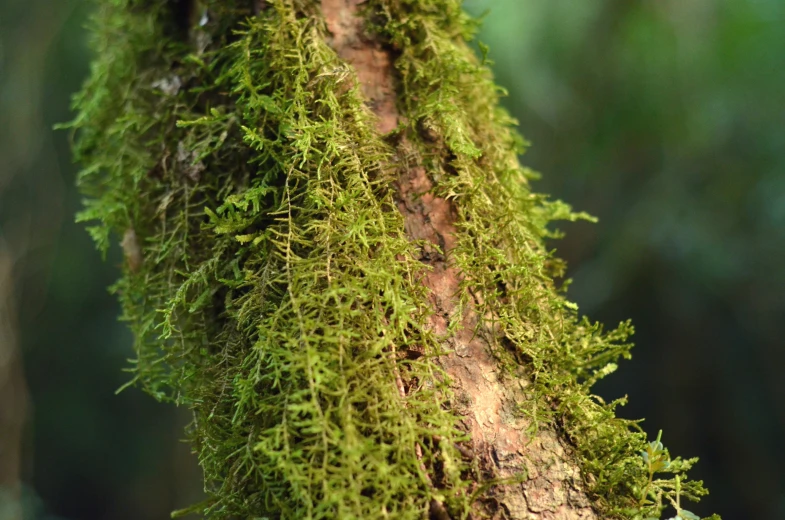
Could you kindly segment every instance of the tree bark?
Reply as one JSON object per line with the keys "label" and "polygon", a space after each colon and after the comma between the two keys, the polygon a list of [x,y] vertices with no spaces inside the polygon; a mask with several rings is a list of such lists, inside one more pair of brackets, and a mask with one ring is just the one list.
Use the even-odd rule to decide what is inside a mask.
{"label": "tree bark", "polygon": [[[428,268],[421,276],[421,281],[428,291],[431,308],[429,327],[436,336],[444,339],[444,354],[435,360],[448,376],[458,405],[454,408],[462,417],[461,425],[472,439],[463,448],[472,463],[494,478],[514,482],[492,486],[477,496],[472,514],[478,517],[500,517],[518,520],[592,519],[597,518],[584,491],[576,458],[551,427],[539,429],[534,435],[528,434],[532,422],[514,414],[517,405],[528,400],[523,390],[530,382],[522,370],[512,377],[504,376],[487,337],[499,333],[482,324],[474,307],[460,309],[458,303],[463,275],[451,260],[459,231],[455,225],[457,214],[451,202],[434,194],[433,184],[423,166],[412,166],[395,183],[397,206],[403,215],[407,234],[412,241],[424,241],[431,254],[419,257]],[[369,36],[358,10],[365,0],[321,0],[321,8],[332,37],[330,44],[341,58],[352,64],[366,101],[377,117],[377,131],[384,135],[399,126],[391,51]],[[430,513],[433,518],[450,518],[441,505],[434,502]],[[448,334],[448,324],[457,317],[462,325],[457,334]]]}

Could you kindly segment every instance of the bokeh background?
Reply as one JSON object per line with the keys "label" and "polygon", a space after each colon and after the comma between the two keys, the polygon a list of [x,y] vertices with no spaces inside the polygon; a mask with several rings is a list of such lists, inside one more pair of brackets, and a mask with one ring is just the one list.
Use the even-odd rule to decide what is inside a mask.
{"label": "bokeh background", "polygon": [[[497,79],[511,93],[504,101],[533,145],[522,161],[544,174],[535,187],[599,217],[599,224],[563,224],[567,237],[553,244],[570,264],[571,296],[587,315],[611,325],[631,317],[637,329],[633,359],[596,388],[608,400],[628,394],[631,403],[620,411],[628,418],[647,418],[643,425],[653,438],[663,428],[663,442],[675,454],[702,458],[692,475],[705,481],[712,494],[691,509],[704,515],[717,511],[727,519],[785,520],[785,1],[776,0],[466,0],[467,9],[476,14],[487,12],[480,39],[489,45]],[[131,355],[129,334],[116,319],[120,309],[106,288],[117,277],[118,249],[103,263],[83,228],[72,221],[81,201],[73,186],[76,168],[71,162],[67,132],[53,132],[52,125],[70,119],[69,100],[90,69],[85,26],[91,3],[86,0],[0,0],[0,518],[83,520],[162,519],[199,498],[199,471],[181,439],[187,416],[132,389],[114,395],[128,377],[121,370]],[[12,498],[9,485],[20,472],[23,484],[19,501]],[[20,436],[19,417],[26,417]]]}

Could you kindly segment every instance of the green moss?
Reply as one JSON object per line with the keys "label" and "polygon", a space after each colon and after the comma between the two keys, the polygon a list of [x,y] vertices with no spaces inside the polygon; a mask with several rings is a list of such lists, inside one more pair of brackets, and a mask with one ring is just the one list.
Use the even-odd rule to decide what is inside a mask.
{"label": "green moss", "polygon": [[[324,42],[326,30],[314,2],[277,0],[255,18],[244,1],[201,1],[189,32],[164,0],[106,0],[99,3],[94,25],[96,57],[90,79],[76,101],[77,156],[85,166],[78,182],[87,197],[80,219],[98,223],[89,229],[104,251],[112,236],[125,237],[129,258],[140,252],[141,262],[129,261],[115,288],[135,337],[134,381],[157,398],[190,406],[195,416],[188,433],[204,470],[208,501],[191,508],[209,517],[340,518],[422,518],[433,499],[443,503],[458,518],[464,518],[470,504],[469,473],[453,445],[461,439],[455,414],[441,405],[451,393],[432,358],[441,344],[425,328],[430,306],[416,275],[422,268],[395,205],[392,184],[398,175],[394,148],[375,132],[375,120],[363,104],[351,71]],[[552,219],[586,217],[529,190],[530,173],[517,163],[524,141],[510,129],[513,122],[497,105],[498,88],[466,45],[475,26],[455,1],[371,0],[376,32],[397,52],[400,110],[409,123],[399,129],[417,148],[415,159],[426,166],[440,194],[455,201],[461,233],[453,261],[468,275],[465,288],[483,292],[486,312],[504,332],[495,348],[505,363],[524,363],[533,381],[531,400],[520,411],[536,419],[533,425],[559,428],[575,447],[597,506],[607,517],[634,518],[659,514],[660,506],[641,495],[669,497],[703,494],[700,483],[653,479],[640,453],[647,446],[635,423],[615,418],[612,408],[590,394],[591,384],[614,369],[618,356],[629,357],[628,323],[609,333],[580,317],[554,282],[563,266],[544,246]],[[402,400],[395,383],[397,370],[417,383]],[[423,347],[427,355],[416,361],[395,355],[408,346]],[[436,144],[418,136],[424,126],[437,135]],[[669,468],[680,474],[691,463],[674,461]]]}

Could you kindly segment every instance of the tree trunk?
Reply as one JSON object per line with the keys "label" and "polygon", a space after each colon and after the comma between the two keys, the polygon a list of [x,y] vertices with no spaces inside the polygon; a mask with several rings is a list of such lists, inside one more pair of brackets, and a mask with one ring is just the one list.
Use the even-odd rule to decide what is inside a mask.
{"label": "tree trunk", "polygon": [[563,204],[529,192],[530,172],[517,163],[525,143],[509,128],[513,122],[499,106],[489,71],[466,46],[475,26],[455,0],[334,0],[216,1],[106,0],[95,17],[97,55],[92,77],[77,100],[78,156],[86,166],[79,181],[88,198],[80,219],[100,221],[90,230],[105,251],[112,231],[123,238],[125,274],[115,287],[136,338],[135,381],[158,398],[190,406],[195,416],[189,434],[204,471],[209,500],[190,509],[214,518],[324,518],[541,519],[642,518],[703,489],[681,478],[691,461],[668,461],[675,478],[651,481],[652,459],[668,457],[655,449],[644,459],[645,437],[589,392],[592,383],[615,369],[614,360],[628,354],[628,323],[609,333],[581,318],[554,282],[564,268],[544,247],[550,220],[582,218]]}

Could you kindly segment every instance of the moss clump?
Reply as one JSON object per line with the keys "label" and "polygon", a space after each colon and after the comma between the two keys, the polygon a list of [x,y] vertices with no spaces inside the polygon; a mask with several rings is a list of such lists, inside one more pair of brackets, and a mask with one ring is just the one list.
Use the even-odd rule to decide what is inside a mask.
{"label": "moss clump", "polygon": [[[78,181],[87,198],[79,219],[98,222],[89,229],[105,252],[112,234],[124,236],[129,260],[115,288],[135,337],[134,380],[155,397],[189,406],[195,415],[189,434],[204,471],[208,501],[191,509],[209,517],[338,518],[423,518],[434,499],[463,519],[472,501],[468,468],[453,446],[461,439],[455,414],[443,406],[450,392],[432,359],[442,344],[424,327],[430,310],[424,288],[416,280],[422,269],[395,205],[392,184],[399,174],[395,148],[375,132],[375,119],[363,104],[352,72],[325,43],[326,30],[315,1],[275,0],[255,16],[248,1],[194,1],[189,17],[165,0],[105,0],[99,3],[93,26],[96,56],[91,77],[76,101],[77,158],[86,166]],[[497,105],[497,89],[466,45],[474,26],[456,1],[370,0],[366,6],[379,36],[398,52],[399,109],[409,123],[396,131],[416,145],[415,159],[427,167],[440,194],[455,201],[461,233],[453,261],[468,275],[465,287],[484,293],[487,310],[503,331],[497,350],[511,363],[524,363],[534,381],[531,405],[522,411],[562,430],[575,445],[599,508],[608,516],[630,518],[660,513],[645,495],[673,496],[671,481],[652,482],[639,452],[645,448],[644,436],[588,392],[592,383],[610,371],[617,356],[628,356],[628,324],[609,334],[578,316],[553,283],[562,266],[544,247],[548,221],[576,217],[565,205],[532,193],[516,155],[523,143],[510,129],[512,121]],[[414,383],[403,399],[396,386],[397,370]],[[395,354],[410,345],[427,353],[414,361]],[[683,484],[685,494],[701,495],[700,484]],[[438,137],[427,142],[418,136],[425,125]],[[672,464],[680,472],[688,463]]]}

